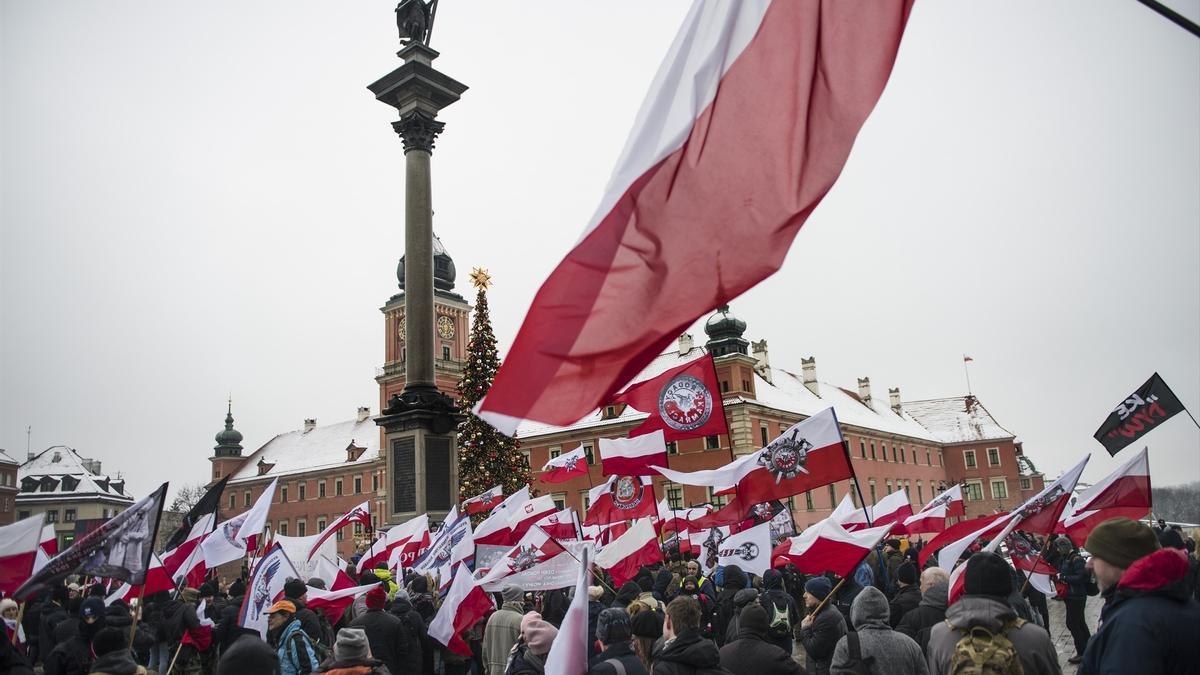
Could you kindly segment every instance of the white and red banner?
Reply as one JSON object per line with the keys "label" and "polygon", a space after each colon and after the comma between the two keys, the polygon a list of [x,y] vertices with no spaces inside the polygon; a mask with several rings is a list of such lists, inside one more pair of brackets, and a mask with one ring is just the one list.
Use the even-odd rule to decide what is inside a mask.
{"label": "white and red banner", "polygon": [[494,607],[490,596],[477,584],[469,570],[464,566],[459,566],[443,602],[428,627],[428,635],[456,654],[469,658],[472,653],[470,647],[462,637],[462,632],[470,628],[486,616]]}
{"label": "white and red banner", "polygon": [[144,593],[141,585],[132,585],[124,583],[104,599],[107,606],[117,599],[121,599],[128,604],[134,598],[142,594],[148,596],[155,593],[174,590],[176,585],[171,576],[171,571],[167,569],[159,554],[152,554],[151,563],[146,575]]}
{"label": "white and red banner", "polygon": [[539,519],[558,511],[551,495],[541,495],[513,508],[508,521],[508,526],[513,538],[518,539],[523,536]]}
{"label": "white and red banner", "polygon": [[1148,514],[1152,505],[1152,498],[1148,460],[1148,449],[1144,448],[1123,465],[1100,481],[1081,492],[1072,507],[1065,508],[1055,531],[1067,534],[1077,545],[1082,546],[1094,527],[1111,518],[1122,517],[1139,520]]}
{"label": "white and red banner", "polygon": [[206,537],[201,545],[204,552],[205,565],[211,569],[223,564],[244,557],[247,551],[247,539],[261,534],[266,525],[271,503],[274,497],[278,479],[274,479],[258,498],[249,510],[218,524],[210,537]]}
{"label": "white and red banner", "polygon": [[899,534],[910,534],[935,533],[943,531],[946,527],[946,522],[948,518],[965,516],[965,506],[962,494],[961,484],[955,484],[935,497],[918,512],[905,519],[901,527],[894,528],[893,532]]}
{"label": "white and red banner", "polygon": [[600,438],[599,443],[603,475],[614,475],[646,476],[655,474],[657,467],[664,467],[668,466],[666,445],[662,431],[658,430],[632,438]]}
{"label": "white and red banner", "polygon": [[636,520],[628,530],[606,545],[595,557],[594,563],[611,574],[615,588],[634,578],[642,566],[662,561],[663,557],[653,526],[648,518]]}
{"label": "white and red banner", "polygon": [[743,456],[720,468],[686,473],[659,467],[658,472],[673,482],[689,485],[724,488],[734,485],[741,504],[753,505],[784,498],[854,476],[842,442],[842,435],[833,408],[828,408],[792,426],[765,447],[753,453]]}
{"label": "white and red banner", "polygon": [[477,546],[495,546],[510,547],[516,543],[509,525],[509,519],[515,509],[521,506],[530,500],[529,486],[525,485],[504,500],[474,531],[474,541]]}
{"label": "white and red banner", "polygon": [[449,512],[425,553],[413,563],[412,569],[419,573],[430,573],[439,578],[441,587],[445,587],[453,577],[453,570],[461,563],[474,557],[474,544],[470,519],[466,514],[458,515],[456,505]]}
{"label": "white and red banner", "polygon": [[982,529],[986,526],[1008,516],[1008,512],[994,513],[959,522],[948,527],[939,533],[924,546],[918,556],[919,568],[924,569],[926,560],[942,548],[960,539],[968,534]]}
{"label": "white and red banner", "polygon": [[58,552],[58,543],[56,530],[53,524],[43,526],[41,539],[33,567],[33,573],[35,574],[41,570]]}
{"label": "white and red banner", "polygon": [[837,180],[860,129],[879,98],[890,75],[912,4],[911,0],[752,0],[737,2],[714,1],[694,3],[659,69],[598,207],[579,240],[542,285],[477,415],[511,435],[522,419],[569,425],[606,402],[698,318],[749,289],[779,269],[797,232]]}
{"label": "white and red banner", "polygon": [[307,608],[325,615],[331,625],[336,625],[341,619],[345,611],[354,601],[358,597],[380,586],[378,584],[367,584],[369,585],[357,586],[352,585],[326,590],[308,586],[306,604]]}
{"label": "white and red banner", "polygon": [[545,662],[544,675],[581,675],[588,672],[588,652],[594,636],[589,636],[589,606],[588,589],[592,580],[592,573],[589,561],[589,552],[584,550],[577,565],[577,578],[571,603],[561,623],[557,637],[553,642]]}
{"label": "white and red banner", "polygon": [[308,553],[307,559],[311,559],[316,554],[322,543],[340,529],[353,523],[359,524],[366,530],[371,531],[372,523],[370,511],[370,500],[361,503],[329,524],[317,537]]}
{"label": "white and red banner", "polygon": [[540,530],[556,540],[572,540],[581,538],[574,510],[569,507],[560,511],[547,515],[535,522],[535,526],[530,531]]}
{"label": "white and red banner", "polygon": [[[535,590],[527,582],[545,576],[546,565],[558,557],[568,553],[563,545],[535,526],[523,536],[521,541],[496,561],[478,583],[487,590],[501,590],[506,587],[513,586],[528,590]],[[571,583],[569,578],[564,582],[562,578],[564,571],[568,572],[574,568],[574,564],[557,566],[558,573],[553,585],[547,588],[560,588]],[[537,574],[522,574],[536,571]]]}
{"label": "white and red banner", "polygon": [[912,510],[906,491],[902,488],[890,493],[874,505],[861,508],[854,507],[848,494],[844,497],[843,501],[831,516],[847,531],[852,531],[885,525],[893,525],[912,515]]}
{"label": "white and red banner", "polygon": [[0,527],[0,593],[7,597],[13,594],[17,588],[34,574],[33,566],[36,561],[43,530],[44,513],[17,521],[10,525]]}
{"label": "white and red banner", "polygon": [[816,575],[830,571],[842,577],[847,577],[876,545],[889,533],[890,526],[886,525],[849,532],[831,518],[826,518],[798,535],[787,539],[774,549],[772,559],[783,557],[794,563],[799,571],[805,574]]}
{"label": "white and red banner", "polygon": [[718,562],[720,566],[736,565],[748,574],[752,573],[761,576],[770,566],[772,558],[772,545],[770,523],[766,522],[728,536],[721,540],[718,551]]}
{"label": "white and red banner", "polygon": [[564,482],[576,477],[589,475],[589,467],[584,449],[582,445],[572,451],[550,459],[542,468],[542,473],[538,478],[545,483],[557,483]]}
{"label": "white and red banner", "polygon": [[180,544],[172,549],[166,550],[160,555],[162,564],[166,569],[168,575],[172,575],[188,560],[193,557],[193,551],[197,549],[206,535],[212,532],[216,517],[216,513],[208,513],[200,517],[193,525]]}
{"label": "white and red banner", "polygon": [[341,564],[322,554],[319,554],[310,560],[311,568],[307,581],[314,579],[319,579],[324,582],[326,590],[337,591],[355,586],[358,582],[351,578],[342,568]]}
{"label": "white and red banner", "polygon": [[498,485],[480,494],[463,501],[462,507],[467,515],[473,515],[489,511],[502,503],[504,499],[502,486]]}
{"label": "white and red banner", "polygon": [[669,504],[668,498],[664,497],[657,504],[658,521],[657,526],[661,532],[688,530],[689,522],[692,518],[698,518],[708,514],[708,509],[703,507],[672,509]]}
{"label": "white and red banner", "polygon": [[661,430],[666,442],[728,433],[719,384],[711,354],[704,354],[698,358],[670,369],[654,378],[633,385],[615,397],[614,403],[625,403],[636,410],[651,414],[644,422],[629,433],[630,438]]}
{"label": "white and red banner", "polygon": [[589,490],[589,506],[585,515],[585,523],[592,525],[603,525],[640,518],[648,518],[657,517],[658,510],[651,479],[643,476],[622,475],[612,476],[603,484]]}
{"label": "white and red banner", "polygon": [[404,567],[410,567],[422,550],[428,547],[430,540],[427,513],[412,518],[404,523],[391,527],[385,534],[375,539],[368,551],[359,559],[358,570],[375,568],[379,563],[386,563],[391,570],[395,568],[391,561],[393,550],[401,550],[396,563]]}
{"label": "white and red banner", "polygon": [[256,630],[265,641],[268,630],[268,617],[264,614],[282,593],[287,580],[301,577],[280,545],[275,542],[252,569],[247,585],[246,594],[239,610],[238,625],[247,628]]}

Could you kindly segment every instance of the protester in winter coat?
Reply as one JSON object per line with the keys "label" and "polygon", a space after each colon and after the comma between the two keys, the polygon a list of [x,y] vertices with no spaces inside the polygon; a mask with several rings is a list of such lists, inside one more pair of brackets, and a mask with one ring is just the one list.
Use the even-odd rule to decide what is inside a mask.
{"label": "protester in winter coat", "polygon": [[558,628],[565,617],[566,611],[569,606],[565,591],[561,589],[553,589],[542,592],[542,609],[541,613],[544,620]]}
{"label": "protester in winter coat", "polygon": [[635,614],[631,609],[631,619],[632,641],[635,653],[648,671],[651,670],[653,654],[656,642],[662,637],[663,624],[665,620],[660,620],[657,614],[640,603],[635,603],[630,607],[637,606],[644,610]]}
{"label": "protester in winter coat", "polygon": [[[126,640],[125,645],[129,646],[129,639],[132,628],[132,615],[129,607],[119,598],[106,608],[105,617],[106,628],[116,629],[122,632]],[[139,624],[138,630],[134,633],[133,652],[145,654],[154,642],[151,630],[146,626]]]}
{"label": "protester in winter coat", "polygon": [[1143,524],[1124,518],[1107,520],[1094,528],[1084,546],[1092,555],[1087,565],[1095,575],[1105,601],[1098,630],[1087,646],[1079,672],[1083,675],[1115,675],[1119,673],[1145,673],[1159,675],[1194,673],[1200,665],[1200,603],[1188,597],[1186,587],[1187,559],[1181,550],[1159,549],[1153,532]]}
{"label": "protester in winter coat", "polygon": [[611,606],[615,608],[627,609],[629,604],[637,599],[641,591],[637,583],[631,580],[622,585],[617,591],[616,598]]}
{"label": "protester in winter coat", "polygon": [[639,575],[635,581],[639,588],[639,593],[636,599],[646,604],[653,609],[659,612],[660,616],[665,612],[665,603],[655,596],[653,589],[654,582],[653,578],[647,570],[644,573]]}
{"label": "protester in winter coat", "polygon": [[723,586],[717,598],[715,611],[712,623],[718,645],[723,645],[729,624],[738,611],[734,599],[738,591],[750,587],[749,581],[738,565],[729,565],[723,569]]}
{"label": "protester in winter coat", "polygon": [[302,628],[300,620],[296,616],[296,606],[290,601],[282,600],[273,604],[269,609],[268,638],[271,644],[276,648],[282,675],[306,675],[315,671],[318,665],[311,639]]}
{"label": "protester in winter coat", "polygon": [[794,626],[802,619],[793,599],[783,588],[783,574],[777,569],[767,569],[762,576],[763,591],[759,597],[759,601],[766,611],[770,625],[768,630],[766,639],[790,655],[793,647],[792,635]]}
{"label": "protester in winter coat", "polygon": [[502,592],[503,605],[489,617],[484,631],[483,648],[483,659],[487,671],[484,675],[504,675],[509,655],[521,634],[521,622],[524,616],[523,593],[521,589],[516,587],[507,587]]}
{"label": "protester in winter coat", "polygon": [[[362,630],[369,645],[371,655],[384,664],[391,673],[402,673],[406,660],[404,651],[407,641],[405,627],[400,619],[383,610],[387,600],[387,594],[382,585],[377,585],[367,593],[366,612],[352,621],[349,627]],[[347,629],[342,629],[337,638],[340,643],[341,636]],[[350,640],[355,636],[351,635],[346,638]],[[348,649],[354,647],[349,642]]]}
{"label": "protester in winter coat", "polygon": [[9,638],[6,631],[0,631],[0,672],[9,675],[34,675],[33,667],[23,655],[18,651]]}
{"label": "protester in winter coat", "polygon": [[540,675],[544,674],[545,659],[558,632],[556,627],[542,619],[538,612],[529,612],[522,618],[520,639],[513,649],[512,658],[505,675]]}
{"label": "protester in winter coat", "polygon": [[883,552],[883,562],[886,568],[887,577],[885,582],[890,588],[881,590],[894,590],[896,582],[898,567],[905,561],[903,553],[900,550],[900,540],[895,538],[891,538],[884,541]]}
{"label": "protester in winter coat", "polygon": [[1003,634],[1013,645],[1025,675],[1060,675],[1061,671],[1054,646],[1046,630],[1033,624],[1021,621],[1006,600],[1012,589],[1011,568],[1003,558],[992,552],[978,552],[968,559],[964,573],[964,596],[947,608],[945,620],[932,628],[927,651],[927,662],[931,675],[949,675],[956,645],[966,632],[975,627],[980,627],[994,634]]}
{"label": "protester in winter coat", "polygon": [[216,675],[246,675],[250,673],[265,675],[280,675],[280,667],[278,654],[267,642],[263,641],[256,631],[249,629],[241,629],[228,648],[222,650],[221,657],[216,669]]}
{"label": "protester in winter coat", "polygon": [[700,564],[695,560],[690,560],[686,562],[685,571],[685,576],[693,576],[697,581],[699,592],[706,595],[715,602],[718,595],[717,589],[713,581],[701,573]]}
{"label": "protester in winter coat", "polygon": [[609,608],[602,611],[598,619],[596,637],[604,648],[599,655],[589,660],[588,675],[649,675],[647,670],[635,652],[631,640],[632,635],[631,621],[627,612],[618,608]]}
{"label": "protester in winter coat", "polygon": [[847,632],[846,622],[841,612],[827,603],[817,613],[813,612],[832,591],[832,583],[826,577],[816,577],[806,582],[804,600],[809,613],[801,622],[800,639],[806,653],[806,667],[809,675],[828,675],[831,661],[838,642]]}
{"label": "protester in winter coat", "polygon": [[855,631],[844,636],[837,642],[830,668],[831,675],[852,674],[859,672],[855,666],[867,664],[872,675],[928,675],[928,670],[922,650],[913,639],[891,629],[888,601],[881,591],[873,587],[867,587],[852,601],[851,618]]}
{"label": "protester in winter coat", "polygon": [[932,627],[944,621],[947,606],[948,592],[948,575],[940,568],[930,568],[923,572],[921,578],[922,597],[918,607],[906,613],[896,628],[897,631],[910,637],[921,647],[922,651],[926,652]]}
{"label": "protester in winter coat", "polygon": [[606,608],[600,600],[603,595],[603,588],[599,586],[588,586],[588,624],[587,628],[588,658],[596,656],[599,652],[597,645],[596,630],[598,626],[599,614]]}
{"label": "protester in winter coat", "polygon": [[56,644],[45,660],[45,675],[84,675],[89,672],[93,659],[90,642],[95,635],[105,627],[105,606],[100,598],[90,597],[81,604],[75,632],[66,639]]}
{"label": "protester in winter coat", "polygon": [[720,660],[722,667],[736,675],[800,675],[802,670],[792,656],[767,639],[769,620],[768,611],[761,605],[751,602],[739,614],[737,623],[739,628],[735,639],[726,643],[720,650]]}
{"label": "protester in winter coat", "polygon": [[89,672],[95,675],[147,675],[146,668],[136,663],[128,647],[128,633],[116,628],[107,627],[97,632],[92,640],[90,647],[92,652],[96,657]]}
{"label": "protester in winter coat", "polygon": [[[322,664],[318,672],[334,675],[391,675],[392,672],[382,660],[374,658],[368,634],[362,628],[350,627],[341,629],[337,634],[330,659]],[[378,591],[386,603],[386,592],[381,586]],[[373,613],[369,609],[367,615]],[[390,615],[383,614],[393,619]]]}
{"label": "protester in winter coat", "polygon": [[54,628],[61,624],[65,624],[70,616],[65,607],[67,603],[67,589],[63,586],[56,586],[51,589],[50,594],[41,608],[38,627],[37,654],[34,663],[45,662],[51,652],[58,642],[54,639]]}
{"label": "protester in winter coat", "polygon": [[656,573],[654,577],[653,590],[652,590],[654,597],[663,603],[669,602],[672,598],[669,594],[673,578],[672,572],[665,567],[661,567]]}
{"label": "protester in winter coat", "polygon": [[[734,601],[736,612],[726,628],[724,643],[727,644],[737,639],[740,628],[740,615],[746,606],[759,600],[759,593],[754,588],[744,589],[737,592],[734,597]],[[698,599],[707,597],[700,594]]]}
{"label": "protester in winter coat", "polygon": [[896,579],[897,591],[889,606],[891,627],[895,628],[906,613],[914,609],[919,605],[921,598],[921,592],[917,584],[918,578],[916,566],[909,562],[905,562],[896,568]]}
{"label": "protester in winter coat", "polygon": [[701,615],[700,605],[696,599],[681,595],[668,603],[663,630],[663,641],[652,656],[653,665],[652,670],[653,675],[707,675],[721,672],[719,651],[712,641],[701,636],[699,623]]}
{"label": "protester in winter coat", "polygon": [[301,627],[313,642],[319,642],[328,646],[330,641],[329,636],[325,636],[316,613],[306,607],[307,593],[307,585],[301,579],[289,579],[284,587],[284,599],[292,603],[296,609],[296,619],[300,622]]}
{"label": "protester in winter coat", "polygon": [[428,639],[424,622],[413,606],[407,591],[402,588],[396,591],[389,609],[390,613],[399,619],[403,625],[405,642],[402,650],[401,673],[419,673],[422,666],[424,645]]}
{"label": "protester in winter coat", "polygon": [[1090,638],[1090,631],[1084,615],[1087,596],[1087,588],[1090,574],[1085,568],[1085,563],[1068,537],[1058,537],[1054,544],[1060,556],[1058,564],[1058,579],[1066,584],[1067,590],[1063,599],[1066,613],[1065,623],[1073,638],[1076,652],[1067,662],[1074,664],[1079,662]]}

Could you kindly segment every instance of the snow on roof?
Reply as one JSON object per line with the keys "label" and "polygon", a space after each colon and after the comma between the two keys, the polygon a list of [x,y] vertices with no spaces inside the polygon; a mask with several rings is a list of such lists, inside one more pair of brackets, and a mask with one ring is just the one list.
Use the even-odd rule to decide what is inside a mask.
{"label": "snow on roof", "polygon": [[133,498],[125,493],[125,480],[97,473],[95,469],[101,465],[98,461],[84,458],[73,449],[65,446],[54,446],[43,451],[25,462],[18,470],[18,481],[21,485],[21,499],[47,495],[79,497],[93,495],[104,496],[132,502]]}
{"label": "snow on roof", "polygon": [[[229,482],[235,483],[260,477],[258,465],[260,461],[273,466],[262,477],[269,478],[342,465],[351,465],[369,462],[379,458],[379,428],[370,417],[361,421],[353,420],[322,426],[315,426],[310,431],[296,430],[277,435],[250,455],[234,473]],[[364,450],[354,462],[347,461],[347,449],[351,444]]]}
{"label": "snow on roof", "polygon": [[945,443],[961,443],[987,440],[1015,438],[1015,435],[998,424],[979,400],[971,396],[903,402],[903,409],[935,435],[937,439]]}
{"label": "snow on roof", "polygon": [[6,454],[6,453],[3,449],[0,449],[0,464],[9,464],[18,465],[21,463]]}

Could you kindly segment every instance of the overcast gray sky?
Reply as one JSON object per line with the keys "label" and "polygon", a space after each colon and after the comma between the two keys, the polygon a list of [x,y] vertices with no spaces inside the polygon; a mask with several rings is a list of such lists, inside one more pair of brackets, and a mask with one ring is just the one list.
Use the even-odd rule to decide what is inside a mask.
{"label": "overcast gray sky", "polygon": [[[100,459],[142,493],[164,478],[176,484],[207,481],[208,461],[229,393],[248,452],[310,416],[325,424],[350,418],[358,405],[379,406],[373,371],[383,359],[383,322],[378,309],[395,290],[395,264],[402,251],[403,155],[390,123],[396,116],[364,88],[399,64],[392,2],[203,2],[4,0],[0,16],[0,447],[23,457],[30,424],[33,450],[63,443]],[[819,378],[851,388],[860,375],[913,399],[965,394],[962,353],[973,356],[972,387],[1000,422],[1019,436],[1038,467],[1055,476],[1090,451],[1089,481],[1118,466],[1090,436],[1114,404],[1157,370],[1195,413],[1200,406],[1200,41],[1132,0],[988,2],[921,0],[913,12],[892,79],[832,192],[800,232],[782,271],[732,304],[753,339],[768,338],[772,364],[798,370],[801,357],[816,356]],[[683,1],[511,2],[443,1],[431,45],[443,53],[436,66],[471,87],[441,118],[448,124],[434,154],[435,228],[459,266],[459,291],[471,297],[466,271],[484,265],[496,278],[489,300],[501,349],[507,348],[539,284],[577,238],[599,198],[647,86],[687,8]],[[1183,415],[1147,436],[1156,485],[1200,480],[1200,431]],[[1200,18],[1200,0],[1171,0],[1174,7]]]}

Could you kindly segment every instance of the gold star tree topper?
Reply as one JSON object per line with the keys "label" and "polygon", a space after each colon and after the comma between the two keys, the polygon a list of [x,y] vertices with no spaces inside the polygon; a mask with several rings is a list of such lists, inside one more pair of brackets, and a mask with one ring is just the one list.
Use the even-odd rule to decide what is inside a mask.
{"label": "gold star tree topper", "polygon": [[485,268],[475,267],[471,273],[470,277],[472,284],[476,289],[485,290],[491,286],[491,277]]}

